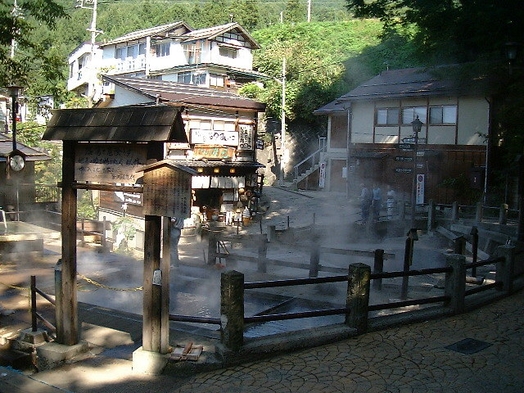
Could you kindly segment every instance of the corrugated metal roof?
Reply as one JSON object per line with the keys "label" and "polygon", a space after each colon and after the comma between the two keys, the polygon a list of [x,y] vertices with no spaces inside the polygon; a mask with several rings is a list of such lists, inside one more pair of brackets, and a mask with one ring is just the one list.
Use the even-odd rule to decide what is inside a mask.
{"label": "corrugated metal roof", "polygon": [[181,115],[177,109],[169,106],[160,105],[158,106],[131,106],[111,108],[88,108],[55,110],[43,136],[44,140],[104,141],[129,141],[133,142],[168,141],[188,143]]}
{"label": "corrugated metal roof", "polygon": [[103,79],[120,86],[140,93],[146,95],[154,101],[158,98],[162,102],[166,102],[180,104],[180,106],[189,106],[194,105],[203,106],[228,108],[261,112],[265,111],[265,104],[246,98],[237,95],[226,91],[167,81],[152,79],[135,78],[115,76],[103,76]]}
{"label": "corrugated metal roof", "polygon": [[[26,157],[26,161],[42,161],[49,160],[52,158],[46,154],[35,149],[27,146],[17,141],[17,150],[21,151]],[[13,146],[12,141],[9,137],[4,134],[0,134],[0,162],[6,162],[8,156],[13,150]]]}

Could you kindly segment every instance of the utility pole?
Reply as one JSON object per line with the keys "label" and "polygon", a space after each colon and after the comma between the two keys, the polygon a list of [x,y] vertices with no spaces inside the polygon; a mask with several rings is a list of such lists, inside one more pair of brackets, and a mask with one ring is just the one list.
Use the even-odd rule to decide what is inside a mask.
{"label": "utility pole", "polygon": [[283,185],[284,183],[285,172],[286,150],[286,123],[285,116],[286,94],[286,59],[284,56],[282,64],[282,77],[281,84],[282,88],[281,113],[281,148],[280,171],[280,184]]}
{"label": "utility pole", "polygon": [[[14,0],[14,5],[11,14],[14,20],[19,19],[17,18],[21,17],[21,13],[19,8],[17,4],[17,0]],[[13,37],[11,41],[11,50],[10,55],[11,59],[13,59],[15,54],[15,50],[17,45],[15,38]]]}
{"label": "utility pole", "polygon": [[308,23],[311,22],[311,6],[312,1],[310,0],[308,0],[308,4],[307,17],[307,21]]}
{"label": "utility pole", "polygon": [[[79,0],[79,4],[77,4],[77,8],[81,8],[88,9],[92,10],[92,18],[90,26],[87,30],[91,33],[91,39],[90,43],[91,47],[89,73],[87,95],[89,108],[93,105],[93,100],[95,92],[96,76],[95,58],[96,46],[96,38],[98,34],[102,33],[102,31],[96,29],[97,17],[97,4],[98,0]],[[84,3],[93,5],[91,6],[84,5]]]}

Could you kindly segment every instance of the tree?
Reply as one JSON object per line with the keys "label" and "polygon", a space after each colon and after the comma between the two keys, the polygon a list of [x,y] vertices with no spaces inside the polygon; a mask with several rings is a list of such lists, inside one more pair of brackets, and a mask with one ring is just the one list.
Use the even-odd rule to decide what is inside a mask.
{"label": "tree", "polygon": [[520,40],[524,35],[524,9],[520,0],[508,0],[502,4],[496,0],[444,0],[440,1],[428,0],[346,0],[348,9],[358,17],[372,17],[381,19],[384,23],[386,33],[396,26],[406,26],[413,25],[417,27],[412,37],[426,56],[436,52],[445,62],[454,61],[460,62],[499,57],[505,42]]}
{"label": "tree", "polygon": [[6,0],[0,0],[0,85],[5,86],[16,83],[26,85],[30,69],[36,60],[41,57],[42,53],[34,50],[34,43],[31,39],[31,31],[36,27],[38,23],[45,23],[50,29],[55,26],[57,19],[66,16],[64,8],[56,2],[52,0],[17,0],[17,7],[13,7],[13,2]]}

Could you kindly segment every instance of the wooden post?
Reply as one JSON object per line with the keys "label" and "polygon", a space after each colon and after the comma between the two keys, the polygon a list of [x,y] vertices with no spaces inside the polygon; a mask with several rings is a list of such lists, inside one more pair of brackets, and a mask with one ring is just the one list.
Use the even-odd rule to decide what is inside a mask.
{"label": "wooden post", "polygon": [[[145,214],[143,286],[143,325],[142,350],[165,354],[169,351],[169,258],[161,259],[162,225],[168,225],[168,218]],[[158,142],[149,142],[147,154],[148,161],[153,162],[163,159],[163,144]],[[144,183],[144,187],[149,186]]]}
{"label": "wooden post", "polygon": [[32,275],[34,276],[31,276],[31,320],[32,332],[36,332],[37,330],[37,318],[36,316],[37,312],[36,293],[37,295],[36,288],[36,276]]}
{"label": "wooden post", "polygon": [[496,252],[496,256],[502,256],[504,260],[502,262],[498,262],[496,268],[496,282],[502,282],[502,290],[508,294],[511,294],[513,291],[513,277],[515,266],[515,247],[508,245],[505,245],[497,247]]}
{"label": "wooden post", "polygon": [[[374,262],[373,273],[383,273],[384,255],[384,250],[382,249],[376,249],[374,253]],[[375,279],[373,282],[373,288],[380,291],[382,288],[382,280],[381,278],[379,279]]]}
{"label": "wooden post", "polygon": [[436,206],[433,200],[429,200],[428,211],[427,230],[429,232],[430,232],[435,228],[436,218],[435,219],[436,213]]}
{"label": "wooden post", "polygon": [[454,201],[452,205],[452,221],[458,221],[459,217],[459,206],[457,201]]}
{"label": "wooden post", "polygon": [[508,205],[503,203],[500,208],[499,215],[499,224],[502,225],[506,225],[507,223]]}
{"label": "wooden post", "polygon": [[358,334],[362,334],[367,331],[368,321],[369,294],[370,290],[370,279],[371,269],[369,265],[359,263],[349,265],[348,283],[346,303],[347,307],[351,310],[349,314],[346,314],[345,322],[347,325],[356,329]]}
{"label": "wooden post", "polygon": [[[405,243],[405,250],[403,270],[404,273],[408,273],[412,264],[414,243],[415,240],[418,240],[418,237],[416,228],[412,228],[408,233]],[[402,282],[401,293],[401,300],[406,300],[407,299],[409,283],[409,276],[405,275],[407,276],[403,276]]]}
{"label": "wooden post", "polygon": [[476,212],[475,221],[479,223],[482,222],[483,218],[483,209],[482,202],[477,202],[476,207]]}
{"label": "wooden post", "polygon": [[162,348],[162,336],[164,333],[164,329],[162,325],[162,309],[163,305],[162,294],[162,282],[167,272],[161,269],[160,255],[161,223],[162,217],[157,216],[145,215],[145,222],[144,262],[143,281],[143,350],[161,353],[166,353],[168,348]]}
{"label": "wooden post", "polygon": [[229,349],[235,351],[240,350],[243,345],[244,317],[244,274],[233,270],[221,274],[221,342]]}
{"label": "wooden post", "polygon": [[320,260],[320,253],[319,234],[313,229],[312,233],[312,237],[310,245],[310,257],[309,278],[318,277],[319,268]]}
{"label": "wooden post", "polygon": [[[471,230],[470,234],[472,237],[471,243],[472,245],[472,263],[476,263],[478,258],[478,250],[479,238],[478,231],[477,227],[473,226]],[[472,267],[472,276],[476,278],[476,267]]]}
{"label": "wooden post", "polygon": [[64,345],[76,345],[79,341],[80,337],[78,317],[77,292],[77,280],[76,282],[77,271],[76,234],[77,234],[76,224],[77,214],[77,191],[73,186],[75,174],[74,172],[75,164],[75,153],[76,141],[63,140],[62,190],[62,217],[61,232],[62,244],[61,279],[60,286],[54,285],[59,292],[55,294],[57,297],[56,308],[57,342]]}
{"label": "wooden post", "polygon": [[258,245],[258,256],[257,271],[260,273],[266,273],[267,271],[267,246],[268,242],[267,235],[265,234],[259,236]]}
{"label": "wooden post", "polygon": [[451,272],[446,273],[445,280],[445,295],[451,298],[445,305],[449,306],[456,315],[464,311],[465,299],[466,273],[466,266],[465,256],[456,254],[451,254],[446,256],[447,265],[453,268]]}
{"label": "wooden post", "polygon": [[466,247],[466,239],[462,236],[460,236],[454,239],[454,253],[456,254],[465,255]]}

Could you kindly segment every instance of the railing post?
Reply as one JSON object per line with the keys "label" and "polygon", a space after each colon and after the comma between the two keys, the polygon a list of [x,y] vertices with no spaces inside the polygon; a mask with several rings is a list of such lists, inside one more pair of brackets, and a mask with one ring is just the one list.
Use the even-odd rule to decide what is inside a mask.
{"label": "railing post", "polygon": [[466,239],[462,236],[460,236],[454,239],[454,253],[456,254],[465,255],[466,247]]}
{"label": "railing post", "polygon": [[217,252],[218,242],[218,238],[217,234],[214,229],[215,229],[215,227],[211,222],[209,226],[208,243],[208,257],[207,264],[210,265],[215,265],[218,251]]}
{"label": "railing post", "polygon": [[[418,240],[417,228],[413,228],[408,232],[405,244],[405,250],[403,270],[404,273],[408,273],[412,264],[413,256],[414,241]],[[401,296],[402,301],[407,299],[409,283],[409,276],[405,275],[402,279]]]}
{"label": "railing post", "polygon": [[310,246],[310,257],[309,278],[318,277],[320,258],[319,234],[313,228],[312,232],[312,236]]}
{"label": "railing post", "polygon": [[452,205],[452,221],[458,221],[459,217],[459,206],[457,201],[454,201]]}
{"label": "railing post", "polygon": [[[478,231],[477,227],[473,226],[470,232],[470,234],[472,237],[471,243],[472,245],[472,263],[476,263],[478,258],[478,248],[479,238]],[[476,278],[476,267],[472,267],[472,276]]]}
{"label": "railing post", "polygon": [[37,316],[36,291],[36,276],[31,276],[31,320],[32,332],[36,332],[37,330]]}
{"label": "railing post", "polygon": [[513,291],[513,277],[515,265],[515,247],[510,245],[503,245],[496,248],[496,255],[503,257],[503,261],[497,263],[496,268],[496,281],[502,283],[502,290],[508,294],[511,294]]}
{"label": "railing post", "polygon": [[276,226],[274,225],[269,225],[268,228],[268,242],[271,242],[276,241]]}
{"label": "railing post", "polygon": [[[374,253],[374,262],[373,273],[383,273],[384,255],[384,250],[382,249],[376,249]],[[373,284],[373,288],[380,291],[382,288],[382,279],[380,278],[378,279],[374,279]]]}
{"label": "railing post", "polygon": [[452,268],[452,272],[447,272],[445,278],[445,295],[451,298],[445,305],[450,307],[455,315],[464,311],[466,278],[466,263],[465,256],[456,254],[451,254],[446,256],[446,265]]}
{"label": "railing post", "polygon": [[227,348],[234,351],[240,350],[243,344],[244,318],[244,274],[233,270],[221,274],[221,343]]}
{"label": "railing post", "polygon": [[503,203],[500,208],[499,215],[499,224],[502,225],[506,225],[507,223],[508,204]]}
{"label": "railing post", "polygon": [[268,241],[267,234],[262,234],[264,235],[260,235],[258,243],[258,256],[257,271],[260,273],[266,273],[267,271],[267,245]]}
{"label": "railing post", "polygon": [[369,265],[359,263],[349,265],[348,284],[346,306],[351,310],[347,315],[346,313],[345,323],[349,326],[356,329],[358,334],[362,334],[367,331],[368,321],[369,294],[370,290],[370,281],[371,269]]}
{"label": "railing post", "polygon": [[479,223],[482,222],[483,218],[483,207],[482,202],[477,202],[476,207],[476,212],[475,221]]}
{"label": "railing post", "polygon": [[433,200],[429,200],[428,211],[427,230],[428,232],[432,232],[435,227],[436,219],[435,220],[436,212],[436,205]]}

